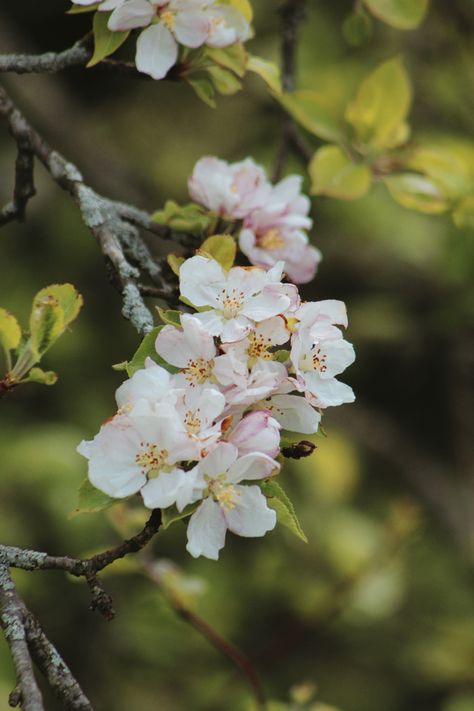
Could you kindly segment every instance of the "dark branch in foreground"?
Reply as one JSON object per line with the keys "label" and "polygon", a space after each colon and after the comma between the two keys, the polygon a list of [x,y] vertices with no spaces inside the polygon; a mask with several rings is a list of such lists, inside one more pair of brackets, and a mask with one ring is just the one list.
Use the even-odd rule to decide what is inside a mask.
{"label": "dark branch in foreground", "polygon": [[[282,87],[285,92],[295,91],[296,85],[296,57],[299,29],[305,17],[305,10],[306,0],[284,0],[281,4],[279,11],[281,24],[281,35],[282,39],[281,50],[281,71]],[[291,115],[285,114],[282,126],[282,134],[278,151],[276,156],[273,177],[273,181],[276,182],[281,179],[284,167],[291,146],[307,163],[311,158],[313,153],[310,145],[303,139]]]}
{"label": "dark branch in foreground", "polygon": [[104,256],[113,269],[114,280],[123,298],[122,314],[131,321],[140,334],[145,334],[153,328],[153,318],[142,297],[143,290],[139,286],[141,274],[147,275],[159,290],[161,298],[174,300],[174,288],[163,278],[160,264],[155,260],[140,234],[139,229],[144,229],[166,239],[171,236],[166,229],[153,222],[149,214],[133,206],[101,196],[86,184],[77,167],[51,148],[32,126],[27,121],[4,90],[0,86],[0,116],[8,121],[10,132],[17,144],[19,156],[18,160],[13,201],[0,212],[0,225],[10,220],[23,218],[28,198],[33,194],[33,156],[41,162],[57,184],[70,195],[79,208],[83,222],[92,232]]}

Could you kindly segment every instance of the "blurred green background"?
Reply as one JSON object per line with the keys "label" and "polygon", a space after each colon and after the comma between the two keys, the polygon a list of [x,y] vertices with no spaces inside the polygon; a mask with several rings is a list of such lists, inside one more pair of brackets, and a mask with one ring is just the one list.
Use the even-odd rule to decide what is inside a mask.
{"label": "blurred green background", "polygon": [[[357,393],[356,404],[326,411],[327,438],[317,437],[318,450],[311,458],[285,467],[282,482],[292,497],[309,542],[306,546],[281,527],[262,539],[251,541],[230,536],[219,562],[192,559],[185,551],[185,527],[178,523],[159,537],[153,550],[157,559],[171,559],[181,570],[175,581],[193,608],[253,661],[269,698],[288,703],[295,684],[316,684],[315,700],[348,711],[474,711],[474,483],[469,378],[473,362],[474,246],[472,231],[455,229],[449,216],[429,217],[402,209],[380,187],[358,202],[314,199],[312,241],[325,255],[316,280],[302,290],[306,299],[344,298],[349,311],[348,339],[356,345],[357,361],[344,375]],[[48,283],[71,281],[86,298],[79,319],[46,357],[43,366],[60,372],[57,386],[26,385],[1,402],[0,539],[4,543],[78,555],[109,546],[119,537],[103,513],[68,519],[87,468],[74,449],[81,439],[91,437],[114,408],[113,392],[122,379],[110,366],[129,357],[139,343],[132,326],[120,316],[120,298],[107,283],[103,260],[71,201],[38,167],[36,196],[29,205],[27,222],[2,229],[0,303],[26,324],[33,294]],[[185,85],[114,78],[99,71],[72,70],[57,76],[4,76],[4,83],[30,119],[54,146],[79,165],[92,187],[152,211],[169,198],[185,202],[187,178],[197,158],[210,153],[231,161],[251,155],[271,171],[282,118],[258,78],[247,79],[244,93],[218,99],[218,110],[207,109]],[[130,711],[249,711],[252,697],[237,670],[173,612],[161,591],[147,577],[120,566],[106,578],[118,615],[111,624],[88,611],[88,589],[56,572],[14,574],[28,605],[36,612],[99,710]],[[421,29],[402,33],[376,21],[373,36],[361,49],[349,46],[341,33],[342,22],[353,4],[343,1],[327,3],[309,1],[299,54],[299,84],[347,98],[363,76],[380,62],[402,52],[416,92],[410,120],[418,135],[443,134],[469,140],[474,130],[474,14],[471,0],[435,1]],[[57,0],[41,3],[19,0],[0,9],[0,51],[36,52],[64,49],[89,30],[90,16],[66,17],[67,3]],[[279,27],[276,2],[257,0],[253,53],[278,60]],[[15,150],[4,126],[0,132],[0,203],[9,199]],[[3,638],[0,642],[0,710],[6,709],[14,675]],[[286,172],[304,172],[304,165],[292,158]],[[47,708],[56,709],[55,701],[47,697]]]}

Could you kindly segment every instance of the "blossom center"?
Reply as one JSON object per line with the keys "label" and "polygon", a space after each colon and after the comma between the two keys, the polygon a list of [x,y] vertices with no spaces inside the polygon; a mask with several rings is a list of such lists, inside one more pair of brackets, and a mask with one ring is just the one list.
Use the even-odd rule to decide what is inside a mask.
{"label": "blossom center", "polygon": [[185,413],[185,424],[187,429],[190,434],[196,434],[200,431],[201,427],[201,421],[198,414],[198,411],[194,412],[190,410]]}
{"label": "blossom center", "polygon": [[239,494],[239,493],[235,486],[231,484],[227,484],[219,480],[213,480],[208,488],[221,507],[228,510],[235,508]]}
{"label": "blossom center", "polygon": [[234,289],[229,293],[226,289],[222,289],[221,296],[222,312],[225,319],[232,319],[237,317],[242,310],[244,299],[244,292]]}
{"label": "blossom center", "polygon": [[260,358],[268,360],[273,358],[272,354],[267,350],[271,344],[270,339],[266,339],[262,336],[254,332],[251,332],[248,337],[248,342],[247,353],[249,358]]}
{"label": "blossom center", "polygon": [[316,345],[314,345],[309,353],[304,355],[301,362],[301,369],[306,371],[311,370],[315,370],[323,373],[327,371],[327,367],[326,362],[327,358],[325,354],[322,353],[320,347]]}
{"label": "blossom center", "polygon": [[166,10],[160,13],[160,17],[161,21],[166,28],[171,31],[174,28],[175,24],[175,15],[172,11],[168,10]]}
{"label": "blossom center", "polygon": [[186,379],[192,387],[196,384],[202,384],[211,377],[214,364],[213,360],[207,360],[203,358],[189,359],[187,366],[184,370],[186,374]]}
{"label": "blossom center", "polygon": [[140,467],[142,474],[147,475],[153,470],[158,470],[162,468],[168,457],[168,451],[164,449],[159,450],[156,444],[145,442],[140,442],[141,451],[135,455],[135,463]]}
{"label": "blossom center", "polygon": [[264,249],[277,249],[282,248],[285,244],[285,242],[281,235],[280,231],[276,228],[271,228],[262,235],[258,236],[257,241],[259,246]]}

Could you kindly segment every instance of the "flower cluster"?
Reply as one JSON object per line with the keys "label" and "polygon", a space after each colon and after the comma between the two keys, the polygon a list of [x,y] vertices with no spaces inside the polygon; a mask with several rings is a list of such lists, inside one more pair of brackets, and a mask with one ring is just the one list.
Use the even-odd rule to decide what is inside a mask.
{"label": "flower cluster", "polygon": [[[354,401],[353,391],[335,377],[354,361],[353,347],[345,341],[339,327],[348,325],[344,304],[335,300],[301,303],[296,285],[282,282],[283,261],[269,269],[233,267],[227,271],[213,258],[197,255],[185,261],[180,268],[180,296],[197,309],[193,314],[181,313],[179,326],[168,324],[159,328],[155,345],[157,362],[151,358],[116,390],[118,412],[106,422],[93,440],[79,444],[78,451],[89,460],[89,478],[94,486],[116,499],[140,493],[146,507],[164,509],[173,506],[190,514],[187,549],[195,557],[203,555],[216,560],[228,530],[241,536],[259,537],[275,527],[277,517],[258,483],[279,473],[280,429],[306,434],[316,433],[321,418],[320,408]],[[241,183],[238,202],[229,203],[228,209],[239,213],[252,198]]]}
{"label": "flower cluster", "polygon": [[273,267],[278,261],[284,261],[286,274],[295,283],[307,283],[314,277],[321,256],[320,251],[308,244],[308,238],[304,230],[311,228],[312,220],[308,217],[310,202],[307,196],[301,194],[302,177],[295,175],[288,176],[275,185],[270,183],[263,168],[250,159],[231,164],[213,157],[204,157],[198,161],[189,180],[189,191],[192,199],[225,218],[244,221],[239,240],[239,247],[252,264],[265,268]]}
{"label": "flower cluster", "polygon": [[[144,28],[138,37],[135,61],[138,70],[149,75],[155,79],[162,79],[178,59],[179,45],[189,48],[196,48],[206,45],[212,47],[226,47],[249,38],[250,31],[249,24],[243,15],[231,5],[212,0],[103,0],[98,6],[98,11],[112,11],[107,24],[109,30],[113,32]],[[74,4],[85,6],[95,4],[97,0],[72,0]]]}

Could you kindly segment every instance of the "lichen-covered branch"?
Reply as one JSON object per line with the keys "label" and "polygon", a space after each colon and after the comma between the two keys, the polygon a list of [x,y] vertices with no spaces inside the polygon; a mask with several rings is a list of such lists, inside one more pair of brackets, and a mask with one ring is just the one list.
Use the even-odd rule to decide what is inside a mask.
{"label": "lichen-covered branch", "polygon": [[19,74],[32,73],[55,73],[71,67],[82,66],[86,65],[92,55],[92,33],[77,42],[71,47],[59,53],[53,52],[47,52],[39,55],[19,54],[0,54],[0,72],[10,72]]}
{"label": "lichen-covered branch", "polygon": [[[123,301],[122,314],[131,321],[140,334],[145,334],[153,328],[153,317],[143,300],[139,285],[142,272],[149,277],[155,287],[159,289],[163,298],[174,299],[174,288],[162,277],[161,266],[151,253],[140,234],[139,229],[145,229],[165,239],[170,237],[169,231],[154,223],[147,213],[133,206],[103,197],[85,183],[80,172],[76,166],[50,147],[42,137],[27,121],[4,90],[0,86],[0,116],[7,120],[12,135],[22,153],[23,169],[17,170],[13,208],[4,208],[9,219],[23,219],[27,199],[32,193],[32,157],[36,157],[45,167],[55,182],[70,195],[79,208],[83,222],[92,232],[105,258],[112,267],[115,284],[121,293]],[[28,171],[25,161],[26,151],[30,162]]]}
{"label": "lichen-covered branch", "polygon": [[0,624],[3,630],[5,638],[9,646],[16,674],[17,685],[10,698],[10,705],[20,705],[24,711],[44,711],[42,696],[35,678],[32,661],[26,638],[24,609],[8,570],[6,566],[0,564]]}

